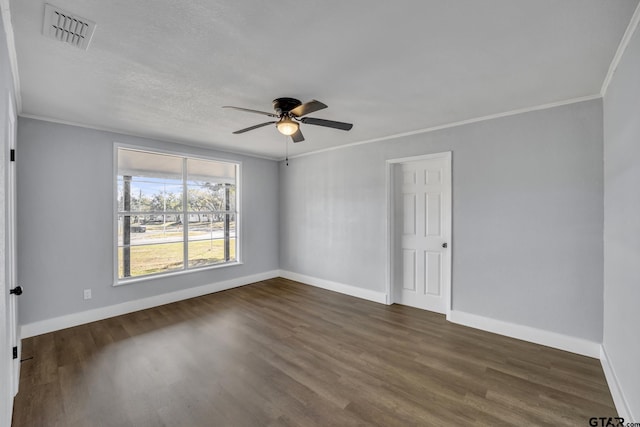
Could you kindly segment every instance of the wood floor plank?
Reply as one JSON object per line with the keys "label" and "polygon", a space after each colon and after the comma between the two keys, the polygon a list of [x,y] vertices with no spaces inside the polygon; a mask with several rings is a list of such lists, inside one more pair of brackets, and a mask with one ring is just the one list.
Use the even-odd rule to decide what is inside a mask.
{"label": "wood floor plank", "polygon": [[186,426],[429,426],[588,425],[588,418],[617,415],[598,360],[449,323],[441,315],[399,305],[385,306],[279,278],[46,334],[24,340],[20,390],[15,400],[13,426]]}

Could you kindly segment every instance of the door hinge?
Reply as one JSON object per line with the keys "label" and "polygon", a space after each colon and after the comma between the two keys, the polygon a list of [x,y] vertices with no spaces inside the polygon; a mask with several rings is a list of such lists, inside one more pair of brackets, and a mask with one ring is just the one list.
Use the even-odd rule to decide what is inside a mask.
{"label": "door hinge", "polygon": [[17,359],[18,357],[18,347],[16,346],[15,345],[12,349],[13,359]]}
{"label": "door hinge", "polygon": [[15,161],[15,149],[11,149],[10,152],[10,161],[13,162]]}

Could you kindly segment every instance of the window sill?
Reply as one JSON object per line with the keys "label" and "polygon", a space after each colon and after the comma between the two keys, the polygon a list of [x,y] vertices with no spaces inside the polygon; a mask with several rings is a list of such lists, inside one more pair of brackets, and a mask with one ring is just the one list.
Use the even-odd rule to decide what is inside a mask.
{"label": "window sill", "polygon": [[112,286],[115,287],[123,286],[136,283],[177,276],[193,273],[224,268],[242,265],[244,264],[240,261],[221,264],[188,269],[164,273],[160,273],[128,279],[116,279]]}

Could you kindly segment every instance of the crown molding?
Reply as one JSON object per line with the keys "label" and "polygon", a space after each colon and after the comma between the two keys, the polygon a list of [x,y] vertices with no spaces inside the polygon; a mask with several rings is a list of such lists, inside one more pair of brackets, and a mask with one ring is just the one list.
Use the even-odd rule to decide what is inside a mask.
{"label": "crown molding", "polygon": [[600,93],[602,97],[604,97],[612,80],[616,70],[624,54],[624,53],[640,22],[640,5],[639,3],[622,38],[610,65],[602,85]]}
{"label": "crown molding", "polygon": [[[291,156],[288,159],[293,159],[325,152],[343,149],[360,145],[390,140],[414,135],[427,133],[474,123],[486,121],[536,111],[548,109],[571,104],[589,101],[602,98],[601,94],[592,95],[581,97],[519,109],[474,118],[407,132],[347,144],[313,151]],[[280,162],[286,158],[279,158]]]}
{"label": "crown molding", "polygon": [[271,157],[263,155],[240,151],[236,151],[230,150],[213,145],[198,144],[185,140],[170,140],[152,136],[148,134],[141,134],[124,131],[112,128],[89,125],[71,121],[61,120],[44,116],[23,113],[18,116],[24,118],[71,126],[88,129],[113,133],[126,136],[175,144],[223,153],[275,161],[281,160],[276,157]]}

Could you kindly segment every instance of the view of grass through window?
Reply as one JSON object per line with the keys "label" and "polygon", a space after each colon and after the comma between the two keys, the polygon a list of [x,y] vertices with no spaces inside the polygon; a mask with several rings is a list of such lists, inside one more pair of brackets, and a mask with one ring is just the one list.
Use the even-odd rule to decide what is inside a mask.
{"label": "view of grass through window", "polygon": [[237,241],[237,181],[238,165],[233,163],[142,151],[118,147],[117,198],[117,239],[118,279],[122,279],[202,267],[236,261]]}

